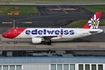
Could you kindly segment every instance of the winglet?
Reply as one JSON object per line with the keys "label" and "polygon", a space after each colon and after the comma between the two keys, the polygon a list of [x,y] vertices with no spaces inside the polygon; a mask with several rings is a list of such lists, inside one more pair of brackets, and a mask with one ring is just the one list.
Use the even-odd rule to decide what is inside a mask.
{"label": "winglet", "polygon": [[102,12],[97,12],[91,17],[93,18],[89,18],[91,19],[81,28],[88,28],[93,29],[97,29],[99,24],[99,19],[101,18]]}

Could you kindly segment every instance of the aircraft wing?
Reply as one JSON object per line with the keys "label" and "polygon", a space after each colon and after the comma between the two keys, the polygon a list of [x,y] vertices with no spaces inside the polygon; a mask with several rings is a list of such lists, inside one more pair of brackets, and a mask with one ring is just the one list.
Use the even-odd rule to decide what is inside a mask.
{"label": "aircraft wing", "polygon": [[49,39],[58,39],[62,38],[62,36],[58,36],[54,35],[56,36],[32,36],[32,38],[38,38]]}

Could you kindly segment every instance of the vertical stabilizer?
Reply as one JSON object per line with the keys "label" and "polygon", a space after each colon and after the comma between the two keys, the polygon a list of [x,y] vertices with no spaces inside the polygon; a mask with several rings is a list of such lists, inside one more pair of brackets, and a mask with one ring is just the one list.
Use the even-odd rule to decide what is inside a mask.
{"label": "vertical stabilizer", "polygon": [[94,29],[98,29],[99,23],[101,21],[99,21],[101,17],[102,13],[103,12],[97,12],[91,17],[93,18],[89,18],[91,19],[81,28],[87,28]]}

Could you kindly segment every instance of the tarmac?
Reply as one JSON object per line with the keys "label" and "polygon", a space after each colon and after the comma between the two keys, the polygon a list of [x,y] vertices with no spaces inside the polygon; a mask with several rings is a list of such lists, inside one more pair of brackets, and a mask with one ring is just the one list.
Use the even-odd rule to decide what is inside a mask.
{"label": "tarmac", "polygon": [[8,44],[4,43],[0,44],[0,50],[32,50],[41,49],[39,50],[46,49],[64,49],[62,50],[66,49],[77,50],[105,50],[105,42],[89,42],[91,43],[87,42],[79,42],[75,43],[76,42],[72,43],[54,43],[51,45],[40,44],[36,45],[35,44],[33,45],[34,44],[22,43],[14,44],[12,43]]}
{"label": "tarmac", "polygon": [[55,15],[55,14],[59,15],[63,14],[61,15],[66,14],[68,14],[66,15],[73,13],[71,14],[76,13],[89,13],[87,14],[91,13],[93,13],[83,8],[82,6],[74,5],[70,6],[72,5],[39,5],[41,6],[37,6],[38,10],[39,10],[41,15]]}

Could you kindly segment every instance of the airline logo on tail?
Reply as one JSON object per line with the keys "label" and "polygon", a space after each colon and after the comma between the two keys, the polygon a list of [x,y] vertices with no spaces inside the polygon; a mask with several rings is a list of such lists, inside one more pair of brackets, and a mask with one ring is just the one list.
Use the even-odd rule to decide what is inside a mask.
{"label": "airline logo on tail", "polygon": [[97,12],[93,15],[95,16],[91,16],[93,17],[82,27],[84,28],[97,29],[98,29],[99,21],[100,18],[102,14],[102,12]]}

